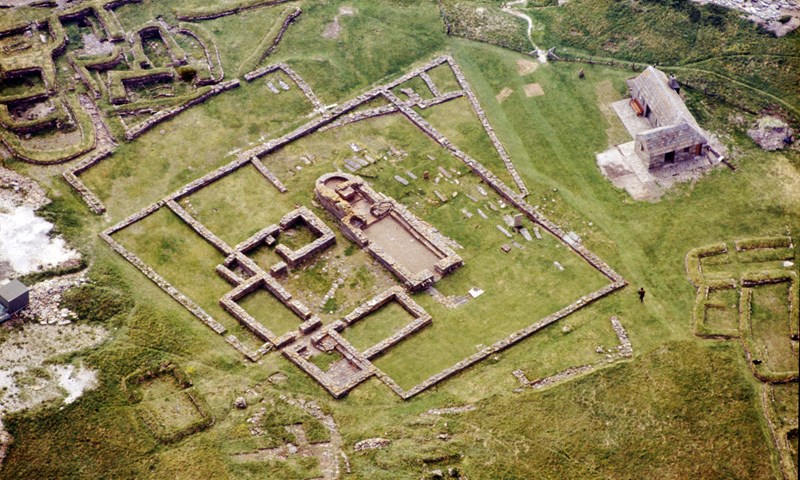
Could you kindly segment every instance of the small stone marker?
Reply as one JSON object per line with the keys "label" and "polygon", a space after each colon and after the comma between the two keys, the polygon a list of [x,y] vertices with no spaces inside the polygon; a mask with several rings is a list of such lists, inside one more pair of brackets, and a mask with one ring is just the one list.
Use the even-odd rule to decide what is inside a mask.
{"label": "small stone marker", "polygon": [[784,261],[782,265],[787,268],[794,266],[794,262],[790,261],[786,260],[788,261]]}
{"label": "small stone marker", "polygon": [[515,248],[522,249],[523,249],[523,246],[519,243],[515,241],[513,241],[512,244]]}
{"label": "small stone marker", "polygon": [[476,298],[486,292],[478,287],[473,287],[468,291],[469,295],[473,298]]}
{"label": "small stone marker", "polygon": [[498,211],[498,208],[493,202],[489,202],[488,205],[490,209],[494,211]]}
{"label": "small stone marker", "polygon": [[371,164],[375,163],[376,160],[368,154],[364,154],[364,158],[366,159],[369,164]]}
{"label": "small stone marker", "polygon": [[467,219],[472,218],[473,214],[469,211],[467,209],[463,208],[461,211],[465,216]]}
{"label": "small stone marker", "polygon": [[288,91],[290,87],[289,86],[288,84],[281,79],[278,79],[278,82],[281,89],[285,91]]}
{"label": "small stone marker", "polygon": [[500,247],[503,252],[508,253],[509,253],[512,248],[509,244],[504,244]]}
{"label": "small stone marker", "polygon": [[438,169],[441,174],[445,177],[449,179],[453,178],[452,177],[452,174],[449,172],[443,167],[442,166],[438,166]]}
{"label": "small stone marker", "polygon": [[478,201],[475,197],[468,193],[464,194],[472,201],[477,203]]}
{"label": "small stone marker", "polygon": [[504,227],[500,225],[496,225],[496,228],[508,238],[512,238],[512,236]]}
{"label": "small stone marker", "polygon": [[515,214],[513,218],[513,228],[518,229],[522,228],[523,224],[523,215],[521,214]]}
{"label": "small stone marker", "polygon": [[532,241],[532,237],[530,233],[526,228],[523,227],[519,230],[521,234],[527,241]]}
{"label": "small stone marker", "polygon": [[414,180],[416,180],[418,178],[415,174],[410,171],[407,170],[406,173],[407,176]]}
{"label": "small stone marker", "polygon": [[394,178],[394,179],[400,183],[405,186],[409,186],[409,182],[403,177],[399,175],[395,175]]}
{"label": "small stone marker", "polygon": [[247,403],[245,398],[240,396],[236,398],[234,402],[234,406],[238,409],[243,409],[247,408]]}
{"label": "small stone marker", "polygon": [[503,217],[504,221],[508,227],[513,227],[514,223],[514,220],[512,216],[507,214],[504,214]]}
{"label": "small stone marker", "polygon": [[481,195],[486,196],[488,195],[488,193],[484,188],[479,185],[478,184],[477,189],[478,191]]}
{"label": "small stone marker", "polygon": [[268,246],[272,246],[276,241],[275,236],[274,238],[271,234],[264,239],[264,243]]}
{"label": "small stone marker", "polygon": [[434,161],[436,160],[435,157],[432,156],[428,154],[429,155],[426,155],[429,160]]}
{"label": "small stone marker", "polygon": [[368,166],[369,164],[367,161],[358,157],[353,157],[353,160],[361,166],[364,167]]}
{"label": "small stone marker", "polygon": [[361,149],[357,144],[353,143],[351,143],[350,146],[351,150],[356,153],[358,153]]}
{"label": "small stone marker", "polygon": [[274,94],[279,94],[280,92],[271,81],[267,83],[267,85],[268,89]]}
{"label": "small stone marker", "polygon": [[437,190],[434,190],[434,193],[441,202],[447,202],[447,197]]}
{"label": "small stone marker", "polygon": [[537,239],[542,239],[542,236],[538,227],[539,226],[534,226],[534,233]]}
{"label": "small stone marker", "polygon": [[477,210],[478,215],[479,215],[484,219],[488,219],[488,217],[479,207]]}
{"label": "small stone marker", "polygon": [[429,180],[430,178],[430,172],[426,170],[426,171],[423,172],[423,177],[425,180]]}
{"label": "small stone marker", "polygon": [[555,261],[554,264],[560,271],[563,271],[564,269],[564,267],[557,261]]}

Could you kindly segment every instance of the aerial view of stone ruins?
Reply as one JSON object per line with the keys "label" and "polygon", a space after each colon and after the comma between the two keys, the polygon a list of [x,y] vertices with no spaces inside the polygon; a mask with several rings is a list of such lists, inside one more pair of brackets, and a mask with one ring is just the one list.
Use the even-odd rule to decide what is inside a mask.
{"label": "aerial view of stone ruins", "polygon": [[0,479],[661,479],[798,479],[798,422],[800,349],[800,1],[780,0],[0,0]]}

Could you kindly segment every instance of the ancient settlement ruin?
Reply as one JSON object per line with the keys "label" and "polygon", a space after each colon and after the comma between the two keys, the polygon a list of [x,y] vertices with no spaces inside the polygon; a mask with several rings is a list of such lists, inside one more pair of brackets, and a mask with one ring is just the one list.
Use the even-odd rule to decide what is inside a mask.
{"label": "ancient settlement ruin", "polygon": [[638,76],[627,81],[631,96],[630,105],[637,115],[646,119],[652,128],[635,134],[634,151],[650,169],[669,164],[692,160],[699,156],[705,155],[708,149],[708,143],[706,137],[679,95],[679,85],[674,77],[668,77],[661,71],[650,65]]}

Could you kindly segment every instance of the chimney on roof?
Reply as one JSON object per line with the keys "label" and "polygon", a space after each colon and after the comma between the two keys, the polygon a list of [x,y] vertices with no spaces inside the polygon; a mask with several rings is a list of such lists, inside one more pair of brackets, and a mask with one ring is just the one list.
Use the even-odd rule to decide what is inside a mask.
{"label": "chimney on roof", "polygon": [[680,86],[677,80],[674,75],[670,75],[669,78],[668,82],[668,86],[674,90],[678,93],[680,93]]}

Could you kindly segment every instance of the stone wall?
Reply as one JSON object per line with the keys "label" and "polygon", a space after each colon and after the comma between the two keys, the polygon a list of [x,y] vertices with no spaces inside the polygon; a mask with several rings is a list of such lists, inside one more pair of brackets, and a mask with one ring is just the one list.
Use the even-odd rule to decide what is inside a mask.
{"label": "stone wall", "polygon": [[162,110],[153,115],[143,122],[128,129],[125,134],[127,140],[132,140],[159,123],[175,116],[181,112],[193,106],[204,102],[214,96],[225,91],[238,87],[240,84],[238,78],[230,81],[217,84],[213,86],[206,92],[193,99],[186,103],[166,110]]}

